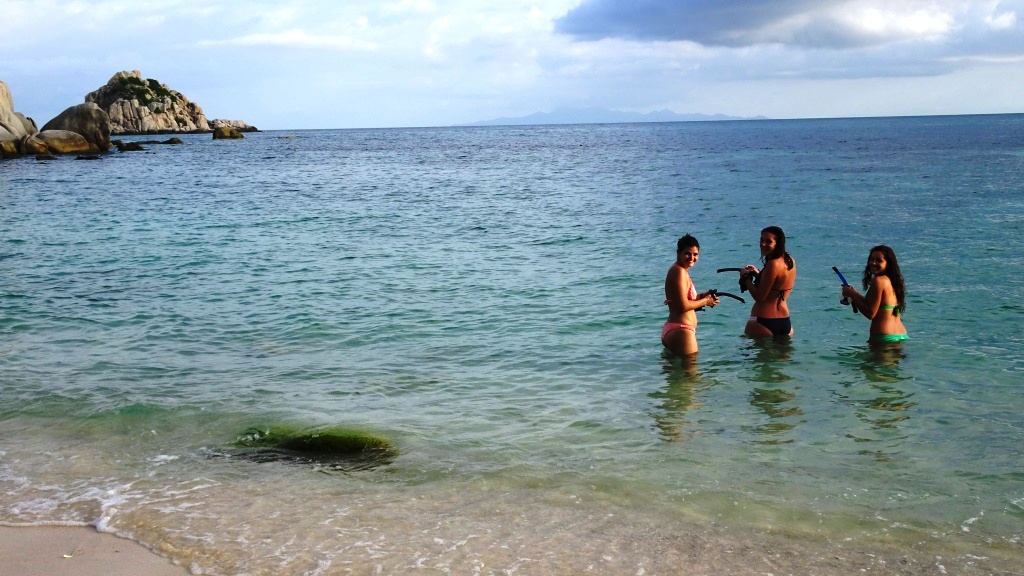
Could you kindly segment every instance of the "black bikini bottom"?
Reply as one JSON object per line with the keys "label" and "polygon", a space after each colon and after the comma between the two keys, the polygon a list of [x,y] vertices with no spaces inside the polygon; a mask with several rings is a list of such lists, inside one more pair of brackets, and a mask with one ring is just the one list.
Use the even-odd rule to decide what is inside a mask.
{"label": "black bikini bottom", "polygon": [[792,331],[792,325],[789,317],[781,318],[767,318],[757,317],[756,322],[767,328],[775,336],[788,336]]}

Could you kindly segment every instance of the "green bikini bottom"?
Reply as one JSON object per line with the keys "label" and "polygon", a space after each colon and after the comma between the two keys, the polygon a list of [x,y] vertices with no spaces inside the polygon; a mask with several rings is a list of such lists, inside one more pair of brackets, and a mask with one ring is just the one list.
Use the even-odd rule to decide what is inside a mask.
{"label": "green bikini bottom", "polygon": [[892,342],[900,342],[908,340],[909,336],[905,334],[874,334],[869,337],[869,342],[883,342],[887,343]]}

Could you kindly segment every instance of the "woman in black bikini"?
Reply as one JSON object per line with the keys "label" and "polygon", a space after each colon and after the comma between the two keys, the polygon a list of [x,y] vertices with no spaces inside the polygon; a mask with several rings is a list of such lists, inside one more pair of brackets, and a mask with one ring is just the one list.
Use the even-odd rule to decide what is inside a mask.
{"label": "woman in black bikini", "polygon": [[760,236],[760,249],[764,267],[760,271],[753,265],[746,266],[740,273],[740,284],[748,290],[755,301],[745,328],[745,334],[751,337],[758,338],[774,336],[791,336],[793,332],[788,306],[786,300],[794,285],[797,273],[795,261],[786,250],[784,231],[776,226],[770,226],[763,229]]}

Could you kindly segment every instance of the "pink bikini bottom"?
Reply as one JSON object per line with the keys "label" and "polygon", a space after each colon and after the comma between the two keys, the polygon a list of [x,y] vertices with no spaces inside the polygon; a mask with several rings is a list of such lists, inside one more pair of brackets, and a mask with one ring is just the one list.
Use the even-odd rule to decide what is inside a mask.
{"label": "pink bikini bottom", "polygon": [[678,329],[687,330],[695,333],[695,327],[684,323],[680,323],[666,322],[663,326],[661,335],[661,339],[664,345],[666,336],[671,332]]}

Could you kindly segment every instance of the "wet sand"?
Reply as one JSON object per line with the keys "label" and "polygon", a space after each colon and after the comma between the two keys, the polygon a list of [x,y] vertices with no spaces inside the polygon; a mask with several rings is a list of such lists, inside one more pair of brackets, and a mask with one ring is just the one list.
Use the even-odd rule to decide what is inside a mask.
{"label": "wet sand", "polygon": [[[711,538],[697,534],[651,534],[638,541],[617,533],[613,523],[605,526],[612,535],[599,528],[576,554],[537,556],[522,566],[524,574],[590,573],[608,575],[647,573],[664,574],[749,576],[811,574],[822,576],[844,576],[850,574],[870,574],[908,576],[929,576],[951,574],[978,576],[1019,576],[1024,573],[1014,567],[1015,550],[1004,550],[995,557],[966,554],[949,555],[894,549],[878,545],[868,550],[836,542],[808,549],[775,537],[743,539]],[[191,571],[160,556],[140,544],[86,527],[0,527],[0,576],[188,576]],[[398,561],[393,573],[419,573],[423,568]],[[549,543],[553,548],[566,550],[570,543],[555,538]],[[326,574],[352,573],[353,566],[345,566]],[[636,559],[645,557],[638,570]],[[355,573],[371,573],[371,566],[364,571]]]}
{"label": "wet sand", "polygon": [[26,576],[179,576],[191,574],[186,568],[174,564],[139,544],[110,534],[99,532],[90,527],[10,527],[0,526],[0,573],[13,575]]}

